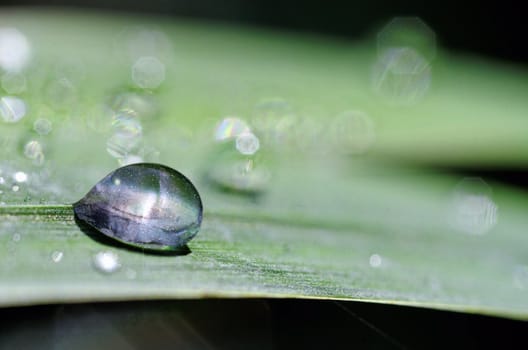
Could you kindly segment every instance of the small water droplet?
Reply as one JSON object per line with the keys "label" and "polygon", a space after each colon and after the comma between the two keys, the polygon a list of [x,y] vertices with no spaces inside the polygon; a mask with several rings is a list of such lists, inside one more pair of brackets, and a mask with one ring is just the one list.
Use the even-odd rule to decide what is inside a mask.
{"label": "small water droplet", "polygon": [[99,252],[93,256],[93,266],[99,271],[103,273],[110,274],[115,272],[119,270],[121,266],[118,255],[111,251],[103,251]]}
{"label": "small water droplet", "polygon": [[57,263],[61,261],[64,255],[65,254],[61,251],[53,251],[51,255],[51,258],[53,262]]}
{"label": "small water droplet", "polygon": [[[78,219],[85,222],[106,235],[119,241],[135,246],[149,249],[166,250],[176,249],[184,245],[195,236],[199,229],[202,218],[202,205],[200,197],[196,189],[189,180],[176,170],[157,164],[142,163],[129,165],[118,169],[108,175],[95,185],[87,195],[73,206]],[[120,185],[115,185],[118,178]],[[179,216],[181,220],[173,220]]]}
{"label": "small water droplet", "polygon": [[18,192],[20,188],[18,185],[13,185],[11,189],[12,189],[13,192]]}
{"label": "small water droplet", "polygon": [[165,79],[165,65],[161,62],[155,57],[149,56],[141,57],[134,63],[132,69],[132,79],[135,84],[139,87],[145,89],[154,89],[158,88]]}
{"label": "small water droplet", "polygon": [[17,233],[15,233],[14,235],[13,233],[12,240],[14,242],[19,242],[21,239],[21,235]]}
{"label": "small water droplet", "polygon": [[0,177],[0,185],[3,185],[5,183],[5,179],[2,177]]}
{"label": "small water droplet", "polygon": [[27,110],[26,103],[21,99],[16,97],[10,96],[5,96],[0,99],[0,115],[5,122],[10,123],[16,123],[26,115]]}
{"label": "small water droplet", "polygon": [[236,148],[241,154],[248,155],[252,155],[258,151],[260,146],[259,140],[253,133],[249,132],[244,132],[237,136],[236,141]]}
{"label": "small water droplet", "polygon": [[485,181],[480,178],[473,178],[469,177],[462,180],[456,187],[452,196],[451,205],[449,212],[449,220],[451,225],[457,230],[470,234],[483,234],[489,232],[496,225],[498,218],[498,207],[491,197],[492,192],[491,188]]}
{"label": "small water droplet", "polygon": [[19,183],[23,183],[27,181],[28,180],[28,176],[25,172],[19,171],[18,171],[14,173],[13,178],[15,181]]}
{"label": "small water droplet", "polygon": [[49,134],[52,130],[52,122],[47,119],[43,118],[39,118],[34,122],[33,126],[34,130],[40,135],[45,135]]}
{"label": "small water droplet", "polygon": [[331,124],[331,131],[330,140],[334,145],[337,152],[344,154],[361,154],[366,152],[372,145],[375,139],[374,124],[368,115],[359,111],[347,111],[338,115]]}
{"label": "small water droplet", "polygon": [[374,91],[392,103],[406,105],[415,103],[424,97],[429,89],[431,81],[431,68],[429,62],[417,52],[411,48],[405,47],[400,48],[392,48],[388,49],[382,53],[373,67],[372,76],[372,83]]}
{"label": "small water droplet", "polygon": [[371,267],[377,268],[381,266],[382,264],[382,258],[380,255],[376,254],[372,254],[369,259],[369,263]]}
{"label": "small water droplet", "polygon": [[220,141],[228,140],[237,138],[242,133],[250,132],[249,126],[246,122],[239,118],[235,117],[227,117],[220,121],[217,125],[215,129],[215,140]]}
{"label": "small water droplet", "polygon": [[33,160],[36,165],[41,165],[43,164],[45,159],[43,151],[43,148],[40,142],[35,140],[30,140],[24,147],[24,155],[28,158]]}

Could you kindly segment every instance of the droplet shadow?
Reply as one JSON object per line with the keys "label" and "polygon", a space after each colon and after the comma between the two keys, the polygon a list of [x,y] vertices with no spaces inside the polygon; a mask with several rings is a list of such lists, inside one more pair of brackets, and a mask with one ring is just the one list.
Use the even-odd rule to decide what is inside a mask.
{"label": "droplet shadow", "polygon": [[74,216],[75,222],[82,232],[88,237],[97,243],[116,248],[150,255],[165,256],[184,256],[192,253],[189,247],[185,245],[175,250],[167,250],[161,251],[137,247],[133,246],[129,246],[111,238],[105,235],[86,223],[81,220],[75,214]]}

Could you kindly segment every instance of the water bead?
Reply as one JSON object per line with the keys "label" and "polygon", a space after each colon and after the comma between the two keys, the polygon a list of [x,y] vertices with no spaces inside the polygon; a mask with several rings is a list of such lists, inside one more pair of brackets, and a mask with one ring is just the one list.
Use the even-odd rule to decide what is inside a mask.
{"label": "water bead", "polygon": [[93,187],[84,198],[74,204],[74,211],[77,218],[81,221],[91,226],[107,236],[127,244],[143,248],[158,250],[174,250],[183,246],[197,234],[202,220],[202,205],[200,197],[195,187],[185,176],[173,169],[159,164],[142,163],[124,166],[109,174]]}

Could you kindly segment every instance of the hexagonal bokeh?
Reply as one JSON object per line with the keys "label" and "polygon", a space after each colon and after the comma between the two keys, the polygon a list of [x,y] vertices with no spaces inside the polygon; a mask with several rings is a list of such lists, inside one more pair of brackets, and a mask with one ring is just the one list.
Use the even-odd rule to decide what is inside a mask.
{"label": "hexagonal bokeh", "polygon": [[386,50],[398,48],[411,48],[423,56],[426,60],[431,61],[436,55],[436,36],[434,31],[421,19],[417,17],[395,17],[384,26],[379,32],[377,36],[377,41],[378,55],[383,55]]}

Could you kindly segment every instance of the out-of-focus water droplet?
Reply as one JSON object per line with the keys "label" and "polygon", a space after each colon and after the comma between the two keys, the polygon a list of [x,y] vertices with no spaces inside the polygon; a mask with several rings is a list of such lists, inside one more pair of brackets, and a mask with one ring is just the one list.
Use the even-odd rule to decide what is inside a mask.
{"label": "out-of-focus water droplet", "polygon": [[135,85],[141,88],[146,89],[154,89],[158,88],[165,79],[165,65],[161,62],[155,57],[149,56],[141,57],[136,61],[132,67],[132,79]]}
{"label": "out-of-focus water droplet", "polygon": [[126,271],[126,277],[129,279],[135,279],[137,275],[137,273],[134,269],[128,268]]}
{"label": "out-of-focus water droplet", "polygon": [[0,27],[0,69],[9,72],[19,72],[29,63],[31,56],[31,46],[25,35],[15,28],[4,27]]}
{"label": "out-of-focus water droplet", "polygon": [[15,233],[14,235],[13,233],[12,240],[14,242],[19,242],[21,239],[21,235],[17,233]]}
{"label": "out-of-focus water droplet", "polygon": [[132,111],[144,120],[148,120],[156,116],[159,112],[159,106],[153,95],[130,92],[123,92],[113,97],[108,103],[109,107],[115,112],[118,113],[121,111]]}
{"label": "out-of-focus water droplet", "polygon": [[1,85],[4,91],[11,95],[14,95],[22,93],[26,90],[26,79],[24,75],[20,73],[7,73],[2,76],[1,81]]}
{"label": "out-of-focus water droplet", "polygon": [[398,48],[388,49],[381,54],[373,68],[372,75],[372,83],[374,91],[392,103],[399,104],[412,104],[417,102],[425,96],[429,89],[431,82],[431,68],[428,61],[423,58],[420,54],[413,49],[405,48]]}
{"label": "out-of-focus water droplet", "polygon": [[33,123],[33,128],[38,134],[43,136],[49,134],[52,130],[52,122],[47,119],[43,118],[39,118]]}
{"label": "out-of-focus water droplet", "polygon": [[222,141],[232,139],[236,139],[239,135],[243,133],[250,132],[250,128],[248,124],[243,120],[239,118],[235,117],[227,117],[220,121],[217,125],[215,129],[215,140]]}
{"label": "out-of-focus water droplet", "polygon": [[464,178],[457,186],[454,192],[449,213],[449,221],[454,228],[460,231],[470,234],[483,234],[489,232],[496,225],[498,218],[498,207],[491,198],[492,191],[485,181],[479,178]]}
{"label": "out-of-focus water droplet", "polygon": [[30,140],[24,147],[24,155],[28,158],[33,160],[36,165],[42,165],[45,159],[43,151],[43,148],[40,142],[35,140]]}
{"label": "out-of-focus water droplet", "polygon": [[27,110],[26,103],[21,99],[16,97],[10,96],[5,96],[0,99],[0,115],[5,122],[10,123],[16,123],[26,115]]}
{"label": "out-of-focus water droplet", "polygon": [[128,28],[122,32],[118,39],[119,52],[121,49],[121,44],[125,44],[129,57],[135,60],[143,56],[150,56],[168,58],[172,55],[172,47],[170,39],[161,31],[148,28]]}
{"label": "out-of-focus water droplet", "polygon": [[238,135],[236,139],[236,148],[241,154],[248,155],[253,155],[259,150],[260,146],[259,140],[253,133],[249,132],[245,132]]}
{"label": "out-of-focus water droplet", "polygon": [[514,267],[513,274],[513,283],[516,288],[521,289],[528,289],[528,266],[526,265],[517,265]]}
{"label": "out-of-focus water droplet", "polygon": [[381,54],[387,50],[406,47],[411,48],[420,53],[426,60],[431,61],[436,56],[436,36],[433,30],[421,19],[417,17],[396,17],[383,27],[377,35],[377,43],[378,53]]}
{"label": "out-of-focus water droplet", "polygon": [[56,263],[60,262],[63,258],[64,254],[62,251],[53,251],[51,255],[51,260]]}
{"label": "out-of-focus water droplet", "polygon": [[13,185],[11,189],[12,189],[13,192],[18,192],[20,189],[21,188],[17,185]]}
{"label": "out-of-focus water droplet", "polygon": [[46,87],[46,91],[47,101],[54,109],[59,110],[70,110],[75,107],[78,98],[77,93],[77,89],[73,82],[66,78],[62,77],[62,78],[51,80]]}
{"label": "out-of-focus water droplet", "polygon": [[103,251],[99,252],[93,256],[93,260],[92,262],[94,267],[99,271],[106,274],[110,274],[116,272],[121,268],[121,264],[119,260],[119,256],[115,253],[111,251]]}
{"label": "out-of-focus water droplet", "polygon": [[1,176],[0,177],[0,185],[3,185],[5,183],[5,179]]}
{"label": "out-of-focus water droplet", "polygon": [[295,115],[292,107],[288,102],[281,98],[271,98],[269,99],[264,99],[255,106],[251,120],[251,124],[253,127],[255,132],[263,142],[264,145],[275,146],[281,146],[284,139],[290,132],[291,122],[295,120]]}
{"label": "out-of-focus water droplet", "polygon": [[107,141],[107,150],[110,155],[118,160],[124,158],[130,154],[137,153],[141,144],[142,138],[142,126],[139,119],[135,113],[122,111],[114,115],[114,119],[112,124],[113,134]]}
{"label": "out-of-focus water droplet", "polygon": [[21,183],[23,183],[27,181],[28,180],[28,176],[25,172],[19,171],[18,171],[13,174],[13,178],[16,182]]}
{"label": "out-of-focus water droplet", "polygon": [[360,111],[346,111],[337,116],[332,123],[330,129],[331,131],[330,140],[334,145],[337,152],[344,154],[361,154],[366,152],[373,144],[375,140],[375,131],[374,124],[370,117],[365,113]]}
{"label": "out-of-focus water droplet", "polygon": [[256,167],[252,159],[231,159],[226,157],[225,159],[218,159],[213,163],[210,164],[210,168],[208,172],[208,178],[217,186],[223,190],[249,194],[257,194],[262,193],[268,188],[271,176],[269,170],[263,165]]}
{"label": "out-of-focus water droplet", "polygon": [[145,163],[129,165],[118,169],[108,175],[92,188],[86,196],[74,205],[74,210],[78,219],[85,222],[104,234],[110,237],[127,244],[148,249],[165,250],[176,249],[184,245],[197,234],[202,220],[202,205],[200,197],[195,187],[185,176],[175,170],[162,165]]}
{"label": "out-of-focus water droplet", "polygon": [[369,265],[372,267],[377,268],[381,266],[382,264],[382,258],[380,255],[376,254],[372,254],[369,258]]}

